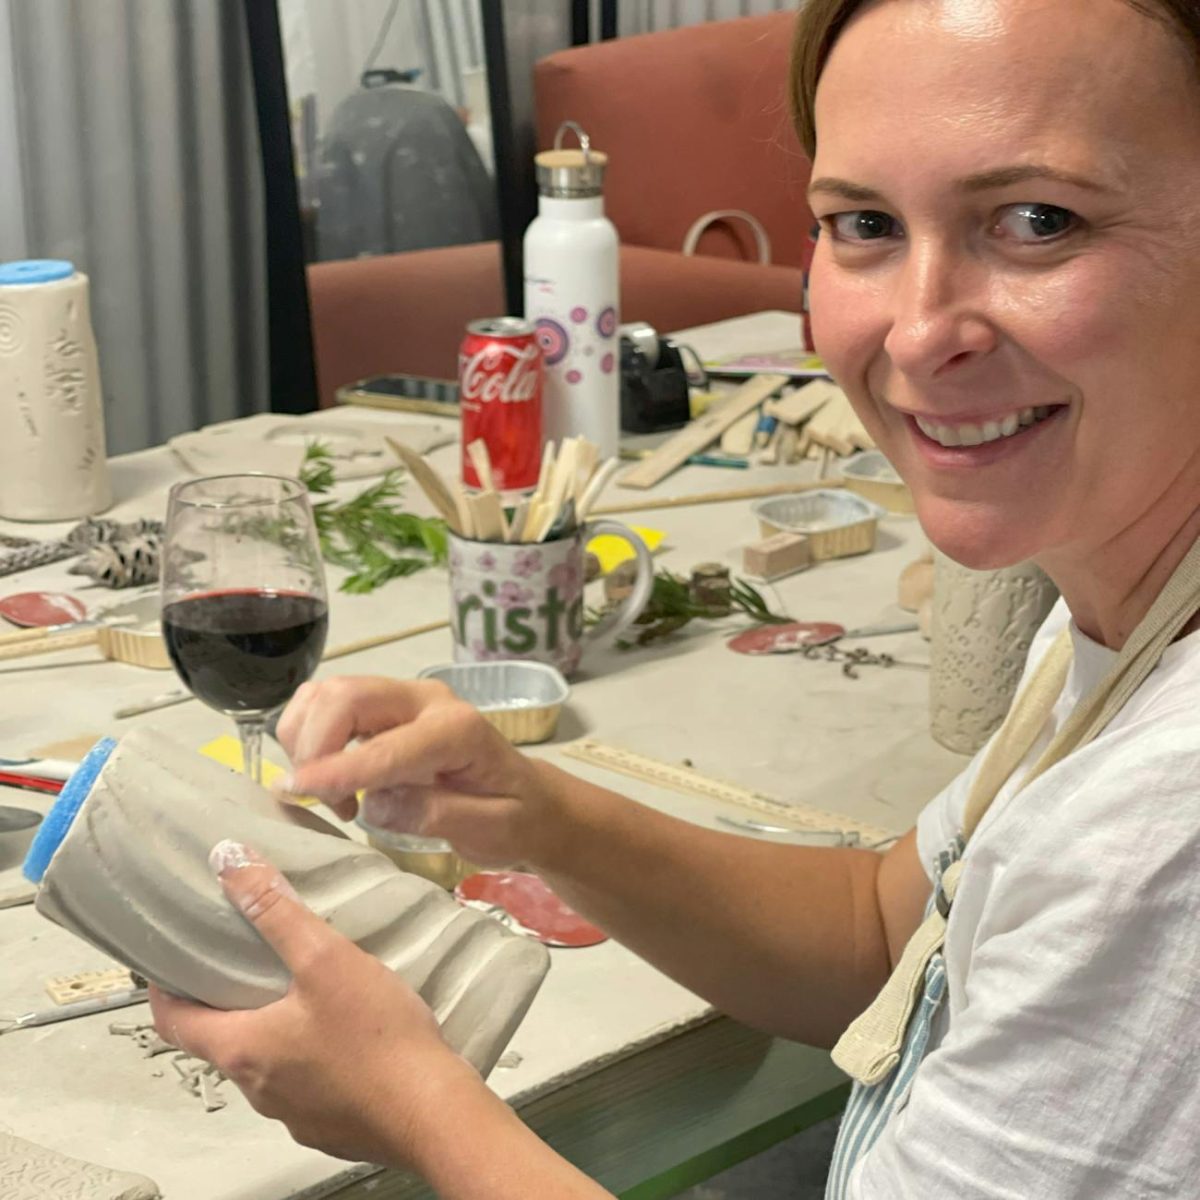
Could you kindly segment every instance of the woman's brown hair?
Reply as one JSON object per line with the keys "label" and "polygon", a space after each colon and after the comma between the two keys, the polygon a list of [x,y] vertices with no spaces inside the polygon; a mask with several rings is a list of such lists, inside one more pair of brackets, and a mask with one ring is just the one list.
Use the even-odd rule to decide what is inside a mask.
{"label": "woman's brown hair", "polygon": [[[793,118],[801,141],[810,158],[815,155],[816,141],[814,110],[818,81],[834,44],[853,16],[866,4],[868,0],[806,0],[798,16],[791,61],[790,98]],[[1124,0],[1132,7],[1168,25],[1177,32],[1193,62],[1200,71],[1200,0]]]}

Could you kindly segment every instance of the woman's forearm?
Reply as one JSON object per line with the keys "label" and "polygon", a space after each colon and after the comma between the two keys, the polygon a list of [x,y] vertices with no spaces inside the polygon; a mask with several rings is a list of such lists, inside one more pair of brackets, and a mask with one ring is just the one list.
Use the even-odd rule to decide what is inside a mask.
{"label": "woman's forearm", "polygon": [[870,851],[777,845],[713,831],[666,816],[541,762],[538,767],[544,785],[556,793],[563,816],[539,843],[538,861],[531,863],[567,902],[647,960],[730,1015],[758,1028],[816,1045],[830,1045],[875,995],[891,968],[877,889],[880,856]]}
{"label": "woman's forearm", "polygon": [[475,1078],[474,1083],[449,1084],[445,1102],[429,1106],[425,1127],[416,1139],[418,1170],[442,1200],[526,1200],[530,1197],[553,1197],[557,1200],[612,1200],[609,1193],[553,1151],[526,1126],[514,1112]]}

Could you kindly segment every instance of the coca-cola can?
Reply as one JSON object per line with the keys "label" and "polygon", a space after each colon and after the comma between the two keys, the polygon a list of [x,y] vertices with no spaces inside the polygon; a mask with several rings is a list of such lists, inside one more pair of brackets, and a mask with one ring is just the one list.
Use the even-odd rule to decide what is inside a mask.
{"label": "coca-cola can", "polygon": [[459,378],[462,431],[462,478],[467,487],[483,486],[466,449],[475,439],[482,438],[487,447],[497,490],[516,491],[535,487],[538,479],[542,449],[543,362],[534,324],[518,318],[500,317],[469,322],[459,353]]}

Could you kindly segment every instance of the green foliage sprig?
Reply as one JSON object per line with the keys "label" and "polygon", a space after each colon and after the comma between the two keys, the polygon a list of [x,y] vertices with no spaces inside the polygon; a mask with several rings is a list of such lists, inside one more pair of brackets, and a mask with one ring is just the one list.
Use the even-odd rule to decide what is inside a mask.
{"label": "green foliage sprig", "polygon": [[[698,602],[688,580],[665,569],[656,571],[650,599],[634,623],[639,627],[635,638],[619,640],[616,644],[619,649],[629,649],[665,639],[694,620],[720,620],[735,613],[743,615],[758,623],[781,624],[789,622],[792,618],[773,612],[760,592],[745,581],[736,579],[731,580],[730,600],[731,608],[718,608]],[[597,621],[603,610],[588,613],[589,621]]]}
{"label": "green foliage sprig", "polygon": [[[424,518],[403,511],[395,505],[403,493],[403,474],[399,469],[388,472],[382,479],[348,501],[323,500],[312,505],[321,551],[326,560],[351,572],[341,586],[341,591],[358,594],[369,593],[391,579],[407,576],[447,559],[446,523],[439,518]],[[328,447],[318,442],[308,444],[299,478],[313,494],[327,494],[334,485],[333,455]]]}

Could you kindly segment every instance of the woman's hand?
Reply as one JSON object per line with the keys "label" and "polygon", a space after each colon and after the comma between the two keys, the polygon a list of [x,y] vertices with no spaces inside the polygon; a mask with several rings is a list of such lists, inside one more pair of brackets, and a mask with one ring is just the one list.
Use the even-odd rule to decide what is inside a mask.
{"label": "woman's hand", "polygon": [[362,792],[363,815],[368,824],[400,832],[447,839],[465,859],[485,868],[534,863],[552,837],[563,808],[555,778],[567,778],[517,752],[473,707],[458,698],[442,683],[431,681],[403,682],[376,677],[338,677],[300,688],[279,721],[277,737],[290,756],[294,769],[284,785],[286,791],[320,797],[344,819],[351,819],[357,810],[356,793]]}
{"label": "woman's hand", "polygon": [[453,1125],[464,1107],[488,1109],[498,1105],[475,1071],[443,1041],[431,1011],[403,980],[330,927],[303,905],[278,871],[235,842],[221,842],[210,859],[232,901],[279,956],[294,978],[287,996],[258,1010],[222,1012],[151,989],[151,1005],[160,1037],[218,1066],[244,1093],[258,1113],[282,1121],[297,1142],[349,1160],[423,1170],[419,1157],[438,1143],[437,1126]]}

